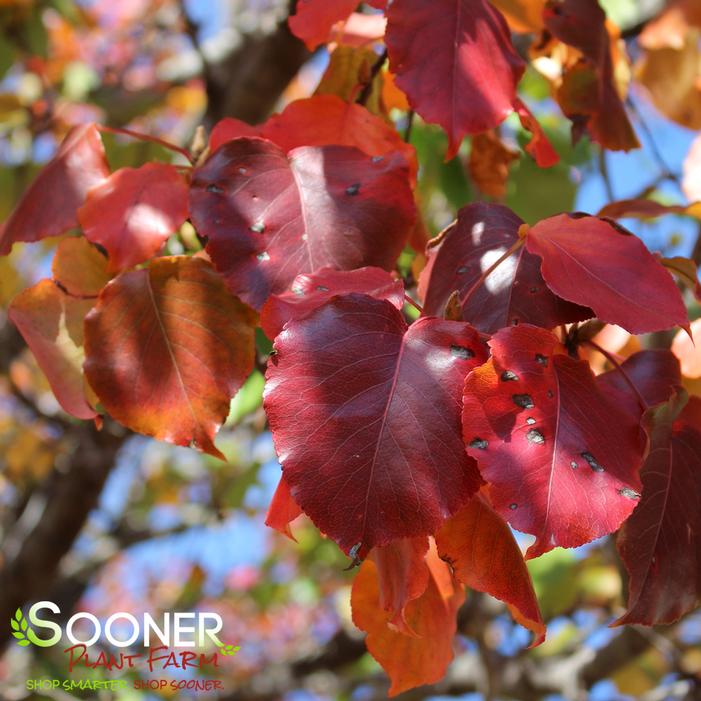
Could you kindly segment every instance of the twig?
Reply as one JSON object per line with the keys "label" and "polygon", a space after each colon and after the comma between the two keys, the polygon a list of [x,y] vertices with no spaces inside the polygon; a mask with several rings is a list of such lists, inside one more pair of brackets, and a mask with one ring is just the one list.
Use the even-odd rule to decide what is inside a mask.
{"label": "twig", "polygon": [[113,127],[102,125],[98,126],[99,131],[120,135],[124,135],[132,137],[142,141],[148,141],[159,145],[182,155],[192,164],[192,155],[185,149],[169,142],[153,136],[133,131],[129,129]]}
{"label": "twig", "polygon": [[414,110],[410,110],[407,114],[407,123],[403,135],[403,139],[406,143],[410,143],[414,120],[415,114]]}
{"label": "twig", "polygon": [[367,103],[371,93],[374,80],[379,73],[387,59],[387,51],[386,47],[381,54],[380,54],[370,70],[370,74],[363,88],[356,99],[356,103],[363,105]]}
{"label": "twig", "polygon": [[506,251],[491,265],[485,270],[465,294],[460,301],[463,308],[472,295],[483,283],[488,276],[503,262],[522,247],[526,239],[522,238],[518,238],[516,242]]}

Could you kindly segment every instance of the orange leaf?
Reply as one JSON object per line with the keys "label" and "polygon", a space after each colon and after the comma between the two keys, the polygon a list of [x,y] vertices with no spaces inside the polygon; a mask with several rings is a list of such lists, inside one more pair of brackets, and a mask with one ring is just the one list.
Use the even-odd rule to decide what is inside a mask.
{"label": "orange leaf", "polygon": [[408,625],[405,618],[405,611],[407,604],[421,596],[428,586],[429,570],[425,560],[429,545],[427,537],[398,539],[387,545],[374,548],[370,554],[377,567],[380,586],[380,604],[383,610],[391,614],[388,625],[399,632],[413,636],[417,635]]}
{"label": "orange leaf", "polygon": [[83,237],[78,238],[67,238],[59,242],[52,264],[52,276],[68,294],[78,297],[96,297],[111,277],[106,273],[107,259],[99,250]]}
{"label": "orange leaf", "polygon": [[429,555],[427,562],[430,571],[426,588],[421,596],[409,602],[405,609],[405,623],[415,632],[416,636],[407,635],[387,626],[393,616],[382,607],[377,567],[371,559],[365,560],[354,580],[351,595],[352,614],[355,625],[368,634],[366,641],[368,650],[383,668],[391,679],[390,697],[417,686],[434,683],[442,679],[453,657],[453,640],[456,630],[456,614],[465,597],[461,587],[456,586],[446,564]]}
{"label": "orange leaf", "polygon": [[290,523],[303,513],[292,497],[289,486],[283,474],[280,478],[280,480],[271,501],[265,520],[265,525],[276,530],[285,535],[292,540],[296,541],[290,528]]}
{"label": "orange leaf", "polygon": [[491,595],[505,603],[516,621],[534,633],[533,646],[542,643],[545,637],[545,629],[529,573],[521,552],[508,525],[492,508],[485,497],[479,493],[456,514],[446,522],[435,537],[440,556],[450,564],[456,577],[464,584],[471,588]]}
{"label": "orange leaf", "polygon": [[204,259],[181,257],[156,258],[147,268],[121,274],[104,288],[94,309],[85,319],[86,376],[106,409],[114,418],[132,430],[179,445],[194,445],[209,454],[224,458],[213,442],[214,435],[228,414],[230,399],[243,383],[253,366],[255,313],[228,293],[222,280]]}
{"label": "orange leaf", "polygon": [[83,320],[92,307],[94,300],[83,300],[68,295],[51,280],[44,280],[19,294],[12,302],[9,309],[9,317],[19,329],[45,375],[61,407],[70,414],[81,419],[90,419],[97,415],[86,399],[82,369],[83,355]]}

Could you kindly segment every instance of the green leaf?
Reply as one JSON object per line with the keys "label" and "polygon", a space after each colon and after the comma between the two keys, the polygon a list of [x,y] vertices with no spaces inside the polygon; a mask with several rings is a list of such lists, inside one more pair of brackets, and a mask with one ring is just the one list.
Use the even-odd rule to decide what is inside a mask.
{"label": "green leaf", "polygon": [[25,639],[25,637],[24,633],[17,631],[12,633],[13,636],[19,639]]}
{"label": "green leaf", "polygon": [[26,639],[22,640],[19,640],[17,644],[24,647],[24,646],[28,646],[30,643],[30,641]]}
{"label": "green leaf", "polygon": [[28,624],[25,618],[23,618],[21,622],[21,627],[22,631],[26,631],[28,626]]}
{"label": "green leaf", "polygon": [[15,630],[19,630],[19,624],[16,620],[12,619],[11,620],[11,627]]}
{"label": "green leaf", "polygon": [[21,621],[23,618],[23,614],[21,610],[21,608],[17,608],[16,612],[15,613],[15,618],[17,621]]}

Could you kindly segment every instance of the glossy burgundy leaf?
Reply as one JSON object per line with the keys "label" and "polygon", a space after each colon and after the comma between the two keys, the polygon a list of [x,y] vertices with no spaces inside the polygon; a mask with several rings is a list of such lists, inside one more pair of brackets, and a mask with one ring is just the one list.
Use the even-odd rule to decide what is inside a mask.
{"label": "glossy burgundy leaf", "polygon": [[379,268],[366,267],[350,271],[339,271],[329,268],[323,268],[314,273],[298,275],[287,290],[283,294],[271,296],[261,310],[260,325],[269,338],[274,339],[287,321],[304,317],[335,295],[343,295],[355,292],[365,294],[378,299],[387,299],[398,309],[402,309],[404,302],[404,286],[402,281],[396,279],[388,272]]}
{"label": "glossy burgundy leaf", "polygon": [[498,125],[511,113],[516,93],[516,86],[526,66],[513,47],[508,27],[502,15],[486,0],[397,0],[388,7],[386,40],[392,72],[396,75],[396,83],[406,94],[413,109],[427,121],[440,124],[447,132],[449,139],[448,158],[456,154],[464,135],[483,132]]}
{"label": "glossy burgundy leaf", "polygon": [[78,218],[87,239],[104,247],[108,252],[110,272],[115,272],[132,267],[152,257],[158,252],[169,236],[178,230],[188,216],[188,190],[186,182],[174,166],[160,163],[148,163],[138,168],[123,168],[115,172],[104,182],[91,189],[84,204],[78,211]]}
{"label": "glossy burgundy leaf", "polygon": [[650,452],[641,472],[643,488],[640,504],[623,526],[618,538],[618,548],[630,576],[627,612],[614,625],[629,624],[655,625],[672,623],[696,606],[701,595],[701,431],[677,418],[686,401],[686,394],[682,389],[667,402],[656,406],[645,413],[644,424],[650,438]]}
{"label": "glossy burgundy leaf", "polygon": [[231,291],[258,309],[270,295],[285,292],[296,275],[326,267],[349,270],[370,265],[391,270],[406,241],[416,215],[405,160],[398,154],[383,158],[372,158],[349,146],[299,147],[286,154],[269,140],[242,138],[223,144],[193,176],[190,204],[192,220],[200,235],[208,237],[206,250]]}
{"label": "glossy burgundy leaf", "polygon": [[683,299],[670,274],[635,235],[609,221],[592,216],[561,214],[541,221],[529,229],[525,240],[528,250],[542,258],[541,272],[547,284],[556,295],[572,302],[592,308],[600,320],[620,326],[634,334],[663,330],[676,325],[687,327],[688,319]]}
{"label": "glossy burgundy leaf", "polygon": [[546,135],[538,121],[525,104],[520,99],[516,98],[514,102],[514,108],[524,129],[528,130],[532,135],[531,140],[526,144],[525,149],[534,159],[536,163],[539,167],[546,168],[556,165],[559,161],[559,157]]}
{"label": "glossy burgundy leaf", "polygon": [[464,300],[483,272],[517,241],[519,228],[524,222],[507,207],[495,204],[473,203],[459,210],[457,221],[439,237],[430,243],[427,249],[428,261],[420,277],[419,293],[424,301],[424,309],[427,314],[441,316],[452,291],[459,290],[464,319],[483,331],[492,332],[515,323],[529,323],[550,328],[562,323],[583,320],[593,316],[593,312],[560,299],[547,288],[540,274],[540,259],[522,248],[496,268],[477,289]]}
{"label": "glossy burgundy leaf", "polygon": [[59,235],[78,225],[76,211],[83,202],[89,189],[103,182],[110,174],[100,136],[95,125],[90,124],[74,128],[67,136],[53,159],[45,166],[25,193],[0,231],[0,255],[8,254],[14,243],[20,241],[33,242],[48,237]]}
{"label": "glossy burgundy leaf", "polygon": [[345,19],[354,11],[358,4],[357,0],[298,0],[295,14],[290,17],[288,21],[290,29],[294,35],[303,40],[309,50],[314,51],[319,45],[329,41],[332,27],[335,23]]}
{"label": "glossy burgundy leaf", "polygon": [[90,419],[98,416],[87,400],[82,369],[83,356],[83,323],[85,316],[93,306],[94,300],[80,299],[66,294],[53,280],[42,280],[37,284],[25,290],[12,300],[8,313],[10,318],[20,331],[45,375],[58,402],[66,412],[80,419]]}
{"label": "glossy burgundy leaf", "polygon": [[334,298],[304,319],[289,323],[277,337],[267,375],[264,401],[278,455],[295,500],[314,523],[348,552],[358,544],[361,558],[375,545],[384,545],[395,539],[430,534],[474,493],[480,482],[474,463],[465,453],[460,434],[460,399],[464,376],[487,357],[476,331],[466,323],[424,317],[408,327],[401,313],[390,302],[356,294]]}
{"label": "glossy burgundy leaf", "polygon": [[348,102],[335,95],[326,94],[293,101],[279,114],[272,115],[263,125],[252,127],[243,122],[230,118],[224,119],[215,126],[210,139],[210,146],[212,151],[233,138],[257,136],[272,141],[285,151],[302,146],[317,146],[334,145],[353,146],[373,157],[387,156],[395,152],[400,152],[408,163],[412,182],[414,184],[418,167],[415,149],[404,141],[396,130],[383,119],[357,103]]}
{"label": "glossy burgundy leaf", "polygon": [[682,381],[679,361],[671,351],[663,349],[641,351],[632,355],[621,364],[621,369],[613,369],[597,377],[597,383],[602,391],[610,393],[611,398],[621,407],[626,409],[639,421],[646,408],[659,404],[668,400]]}
{"label": "glossy burgundy leaf", "polygon": [[573,134],[576,140],[584,128],[594,140],[610,150],[629,150],[640,146],[633,130],[616,87],[610,45],[610,39],[606,26],[606,15],[596,0],[549,0],[543,12],[544,25],[554,37],[580,51],[583,57],[573,68],[565,73],[558,97],[564,112],[573,122]]}
{"label": "glossy burgundy leaf", "polygon": [[378,546],[371,551],[370,556],[376,565],[379,582],[379,603],[384,612],[390,613],[387,626],[407,635],[418,635],[408,625],[405,616],[406,606],[425,592],[428,585],[429,569],[425,561],[429,546],[428,538],[424,536],[415,538],[404,538],[396,540],[385,546]]}
{"label": "glossy burgundy leaf", "polygon": [[422,595],[408,603],[405,610],[406,623],[416,635],[408,635],[388,626],[391,614],[384,609],[381,603],[381,591],[375,564],[371,559],[364,562],[354,580],[351,595],[352,618],[356,626],[367,633],[366,644],[369,652],[381,665],[391,680],[390,697],[417,686],[437,682],[443,677],[453,657],[453,641],[456,630],[456,613],[464,598],[464,591],[453,580],[446,564],[429,554],[428,561],[429,573],[427,585]]}
{"label": "glossy burgundy leaf", "polygon": [[497,512],[517,529],[535,535],[537,540],[528,550],[527,557],[535,557],[557,546],[574,547],[616,530],[635,508],[640,490],[638,472],[643,456],[644,444],[638,432],[638,422],[601,392],[587,363],[569,357],[552,333],[532,326],[521,325],[498,331],[489,342],[492,352],[491,361],[470,373],[465,384],[463,427],[468,453],[477,460],[483,478],[488,482],[490,499]]}
{"label": "glossy burgundy leaf", "polygon": [[290,528],[290,523],[303,513],[292,497],[289,487],[283,473],[281,476],[267,513],[265,523],[268,527],[272,528],[282,533],[292,540],[296,540],[294,537]]}
{"label": "glossy burgundy leaf", "polygon": [[516,621],[534,633],[533,646],[542,643],[545,638],[545,625],[542,618],[531,579],[520,549],[508,525],[492,508],[485,496],[478,493],[452,517],[446,521],[436,535],[436,543],[440,557],[449,563],[457,579],[468,587],[492,595],[506,604]]}
{"label": "glossy burgundy leaf", "polygon": [[135,431],[179,445],[193,445],[205,452],[224,458],[213,442],[214,435],[229,413],[230,399],[243,383],[253,367],[255,314],[228,293],[221,279],[205,260],[183,257],[157,258],[147,268],[120,274],[104,288],[95,307],[85,320],[86,376],[108,413],[116,420]]}

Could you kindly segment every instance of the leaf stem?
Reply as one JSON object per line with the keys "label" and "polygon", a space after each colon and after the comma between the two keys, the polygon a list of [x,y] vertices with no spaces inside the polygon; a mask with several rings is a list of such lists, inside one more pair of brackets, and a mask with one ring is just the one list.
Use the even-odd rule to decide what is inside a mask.
{"label": "leaf stem", "polygon": [[473,294],[484,282],[489,275],[503,262],[523,246],[525,242],[524,238],[519,237],[510,248],[505,251],[499,258],[486,269],[464,295],[460,301],[462,307],[464,308],[467,302]]}
{"label": "leaf stem", "polygon": [[635,395],[641,407],[644,411],[648,408],[648,404],[621,365],[611,353],[592,340],[587,339],[583,341],[603,355],[621,374],[623,378]]}
{"label": "leaf stem", "polygon": [[423,315],[424,311],[422,307],[414,300],[408,295],[405,292],[404,296],[404,300],[419,311],[419,313]]}
{"label": "leaf stem", "polygon": [[159,145],[182,155],[187,159],[189,163],[193,163],[191,154],[185,149],[176,145],[154,136],[137,132],[123,128],[112,127],[104,125],[98,125],[98,130],[102,132],[128,136],[144,141],[148,141]]}

